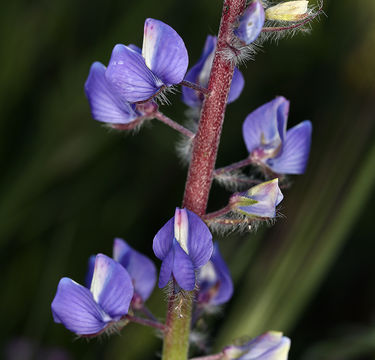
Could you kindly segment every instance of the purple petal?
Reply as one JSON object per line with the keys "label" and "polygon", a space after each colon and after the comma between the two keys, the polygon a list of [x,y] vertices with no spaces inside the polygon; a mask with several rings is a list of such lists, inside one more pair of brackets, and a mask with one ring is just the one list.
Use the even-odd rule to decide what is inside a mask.
{"label": "purple petal", "polygon": [[[216,46],[217,38],[214,36],[208,35],[205,44],[203,52],[200,58],[196,64],[190,69],[186,75],[185,80],[195,83],[201,86],[205,87],[207,86],[210,73],[212,65],[213,58],[212,56],[208,59],[210,55],[214,52]],[[204,95],[199,92],[187,87],[182,87],[182,99],[185,104],[191,107],[197,107],[201,106],[204,99]]]}
{"label": "purple petal", "polygon": [[142,54],[142,49],[136,45],[134,44],[128,44],[127,47],[139,53],[140,54]]}
{"label": "purple petal", "polygon": [[173,268],[174,258],[174,250],[172,246],[169,251],[165,257],[164,258],[161,267],[159,277],[159,281],[158,285],[160,289],[166,286],[171,278]]}
{"label": "purple petal", "polygon": [[98,254],[96,257],[94,273],[91,285],[91,290],[94,300],[100,305],[103,310],[113,318],[119,318],[127,314],[130,303],[134,292],[131,278],[123,266],[110,258],[102,254]]}
{"label": "purple petal", "polygon": [[227,103],[230,103],[236,100],[240,95],[244,87],[245,82],[242,74],[240,70],[239,71],[237,67],[235,67],[232,81],[230,91],[229,91]]}
{"label": "purple petal", "polygon": [[161,87],[164,83],[159,79],[157,79],[150,69],[147,67],[143,58],[139,53],[124,45],[119,44],[114,47],[110,61],[105,74],[106,78],[112,86],[124,101],[135,102],[146,100],[153,96]]}
{"label": "purple petal", "polygon": [[287,110],[290,102],[283,97],[277,97],[273,100],[263,105],[255,110],[247,116],[243,124],[243,137],[247,148],[250,153],[257,148],[261,147],[273,149],[277,149],[281,144],[283,137],[283,133],[286,126],[287,118]]}
{"label": "purple petal", "polygon": [[212,236],[208,228],[201,218],[197,215],[189,210],[185,210],[187,211],[189,225],[188,234],[188,244],[187,244],[189,256],[195,268],[202,266],[207,263],[210,258],[212,254],[213,249]]}
{"label": "purple petal", "polygon": [[85,284],[88,289],[90,288],[94,271],[95,265],[95,261],[96,257],[95,255],[91,255],[88,262],[88,268],[87,273],[85,279]]}
{"label": "purple petal", "polygon": [[55,297],[51,305],[54,321],[58,323],[62,323],[67,329],[77,334],[82,335],[96,334],[105,328],[108,322],[112,320],[108,315],[103,312],[95,301],[91,292],[86,288],[80,285],[68,278],[62,278],[59,283]]}
{"label": "purple petal", "polygon": [[312,125],[310,121],[305,121],[288,130],[286,134],[286,139],[282,147],[281,153],[276,157],[272,159],[268,159],[267,162],[268,166],[275,172],[281,174],[300,174],[304,173],[307,165],[311,143]]}
{"label": "purple petal", "polygon": [[153,250],[155,254],[160,260],[164,260],[164,259],[167,255],[172,247],[174,236],[174,217],[173,217],[161,228],[155,236],[153,240]]}
{"label": "purple petal", "polygon": [[281,335],[283,334],[279,332],[270,331],[254,339],[240,349],[247,352],[243,356],[239,357],[239,360],[285,360],[288,358],[288,354],[290,346],[290,339]]}
{"label": "purple petal", "polygon": [[174,29],[162,22],[154,19],[149,18],[145,20],[144,31],[142,54],[149,69],[160,79],[167,85],[179,84],[184,78],[188,64],[188,54],[184,42]]}
{"label": "purple petal", "polygon": [[135,111],[135,107],[131,105],[126,101],[121,100],[105,77],[105,73],[106,69],[104,65],[98,62],[94,62],[91,67],[89,75],[85,84],[85,92],[89,102],[93,118],[101,122],[121,124],[126,124],[132,121],[138,117],[138,115]]}
{"label": "purple petal", "polygon": [[156,268],[152,261],[147,257],[132,248],[123,240],[117,238],[114,242],[114,249],[113,258],[121,264],[128,272],[133,282],[134,290],[136,293],[140,295],[143,301],[147,300],[152,292],[156,282]]}
{"label": "purple petal", "polygon": [[212,255],[211,260],[215,268],[218,278],[219,284],[219,288],[217,293],[212,300],[212,305],[219,305],[224,303],[228,301],[232,297],[233,291],[233,283],[230,274],[229,270],[220,253],[219,248],[217,243],[215,243],[214,250]]}
{"label": "purple petal", "polygon": [[259,35],[263,27],[265,19],[265,12],[262,4],[260,0],[254,0],[247,8],[244,13],[239,20],[239,24],[238,28],[234,31],[236,36],[242,40],[247,45],[253,42]]}
{"label": "purple petal", "polygon": [[187,253],[183,250],[177,241],[175,241],[173,246],[174,250],[173,275],[179,286],[186,291],[190,291],[194,290],[195,286],[195,275],[194,266],[191,259]]}
{"label": "purple petal", "polygon": [[244,206],[239,205],[238,208],[239,211],[244,213],[249,216],[254,216],[271,218],[276,216],[276,206],[283,200],[283,196],[278,185],[278,178],[277,178],[270,181],[262,183],[249,189],[247,192],[239,194],[245,198],[257,201],[255,203],[250,205]]}

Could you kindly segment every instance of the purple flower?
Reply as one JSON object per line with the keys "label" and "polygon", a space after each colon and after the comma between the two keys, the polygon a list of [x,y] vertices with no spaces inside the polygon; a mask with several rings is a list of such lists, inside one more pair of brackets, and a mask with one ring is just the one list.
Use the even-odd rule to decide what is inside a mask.
{"label": "purple flower", "polygon": [[134,45],[128,46],[119,44],[114,47],[112,54],[105,76],[108,81],[120,96],[123,101],[127,101],[131,103],[148,100],[167,87],[180,83],[184,79],[188,64],[188,56],[186,48],[183,41],[176,31],[166,24],[160,21],[148,18],[145,22],[142,55]]}
{"label": "purple flower", "polygon": [[276,216],[276,206],[283,200],[283,196],[278,185],[278,177],[270,181],[262,183],[251,188],[248,191],[236,194],[231,197],[232,210],[251,217],[272,218]]}
{"label": "purple flower", "polygon": [[247,45],[253,42],[259,35],[262,30],[265,19],[265,12],[261,0],[253,0],[250,4],[246,9],[244,13],[240,18],[238,27],[234,31],[235,35]]}
{"label": "purple flower", "polygon": [[238,359],[236,360],[287,360],[290,346],[290,339],[284,336],[281,332],[270,331],[259,336],[242,346],[229,346],[223,350],[225,360],[230,360]]}
{"label": "purple flower", "polygon": [[[217,37],[208,35],[206,39],[205,45],[201,56],[197,63],[190,69],[186,75],[185,80],[195,83],[203,87],[207,87],[213,61],[217,41]],[[185,104],[191,107],[200,107],[202,104],[205,96],[200,92],[187,87],[182,87],[182,99]],[[235,101],[240,95],[244,86],[244,79],[242,73],[236,68],[235,68],[232,82],[227,102],[229,103]]]}
{"label": "purple flower", "polygon": [[275,99],[261,106],[247,116],[243,124],[243,137],[247,148],[253,162],[269,168],[274,172],[280,174],[302,174],[305,170],[307,163],[310,150],[311,141],[312,125],[310,121],[304,121],[290,129],[286,131],[288,113],[289,111],[289,101],[282,97],[276,97]]}
{"label": "purple flower", "polygon": [[132,122],[142,115],[136,108],[136,106],[121,98],[121,96],[107,80],[105,75],[106,71],[106,67],[99,62],[94,62],[91,67],[88,77],[85,84],[85,92],[90,105],[92,115],[95,120],[111,124],[127,124]]}
{"label": "purple flower", "polygon": [[159,279],[159,288],[164,287],[173,277],[181,288],[185,290],[190,291],[194,289],[196,280],[195,275],[195,270],[206,264],[210,258],[213,250],[212,236],[208,228],[202,220],[194,213],[186,209],[182,209],[176,208],[175,216],[168,221],[158,232],[154,238],[153,243],[153,249],[155,254],[162,262]]}
{"label": "purple flower", "polygon": [[145,302],[151,294],[154,288],[156,280],[156,268],[152,261],[147,257],[132,248],[122,239],[117,238],[114,240],[113,253],[113,258],[121,264],[128,272],[133,282],[134,290],[133,302]]}
{"label": "purple flower", "polygon": [[230,300],[233,293],[233,284],[229,270],[222,257],[219,250],[218,243],[215,243],[212,255],[208,262],[198,270],[198,276],[199,289],[197,297],[198,297],[197,302],[202,305],[220,305]]}
{"label": "purple flower", "polygon": [[90,289],[80,285],[67,277],[60,280],[56,294],[51,306],[54,322],[61,323],[69,330],[79,335],[95,335],[100,333],[111,325],[115,325],[124,316],[128,313],[129,306],[133,295],[133,287],[131,279],[124,267],[110,258],[102,254],[97,254],[95,261],[95,266],[91,283]]}

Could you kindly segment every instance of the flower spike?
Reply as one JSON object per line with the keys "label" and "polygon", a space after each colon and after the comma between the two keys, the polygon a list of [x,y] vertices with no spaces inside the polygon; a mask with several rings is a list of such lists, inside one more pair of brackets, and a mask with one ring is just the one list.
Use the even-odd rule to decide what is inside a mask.
{"label": "flower spike", "polygon": [[194,213],[186,209],[182,209],[176,208],[175,216],[168,221],[159,231],[154,238],[153,243],[153,249],[155,254],[162,262],[159,279],[159,288],[165,287],[173,276],[180,288],[189,291],[194,289],[196,281],[195,274],[195,270],[206,264],[210,258],[213,250],[212,236],[208,228],[202,220]]}
{"label": "flower spike", "polygon": [[233,284],[229,270],[220,253],[218,243],[215,243],[213,252],[209,262],[198,270],[198,276],[199,290],[197,296],[197,301],[199,305],[215,305],[213,306],[224,304],[231,299],[233,292]]}
{"label": "flower spike", "polygon": [[226,347],[223,351],[224,356],[223,358],[227,360],[235,360],[233,359],[242,360],[287,360],[290,347],[290,338],[283,336],[282,332],[271,331],[259,336],[245,344],[241,346],[236,346],[234,345]]}
{"label": "flower spike", "polygon": [[185,75],[188,64],[188,56],[186,48],[183,41],[176,31],[166,24],[160,21],[153,19],[146,19],[144,29],[144,35],[142,53],[133,45],[127,46],[120,44],[116,45],[113,50],[106,74],[106,78],[120,95],[123,100],[131,103],[147,101],[168,87],[172,86],[181,82]]}
{"label": "flower spike", "polygon": [[292,128],[287,131],[286,129],[289,110],[289,101],[282,97],[276,97],[275,99],[261,106],[247,116],[243,124],[243,137],[252,162],[270,169],[274,172],[280,174],[302,174],[305,170],[307,163],[310,150],[311,140],[312,126],[310,121],[305,121]]}
{"label": "flower spike", "polygon": [[[200,58],[196,64],[190,69],[186,75],[185,80],[197,84],[205,89],[208,84],[210,74],[217,42],[217,37],[209,35],[208,34],[203,51]],[[182,87],[182,99],[185,104],[193,108],[202,106],[204,95],[203,93],[188,87]],[[230,103],[236,100],[240,95],[244,86],[244,78],[241,72],[235,67],[233,78],[227,102]]]}
{"label": "flower spike", "polygon": [[278,185],[278,177],[270,181],[262,183],[251,188],[248,191],[236,194],[232,196],[230,202],[232,205],[232,210],[251,217],[260,218],[272,218],[276,216],[276,206],[282,201],[283,197]]}
{"label": "flower spike", "polygon": [[102,254],[98,254],[95,259],[95,265],[91,284],[89,289],[79,284],[68,278],[62,278],[59,283],[55,297],[51,305],[54,321],[58,323],[62,323],[67,329],[79,335],[90,336],[95,336],[111,326],[119,325],[119,321],[128,313],[129,306],[133,295],[133,286],[130,277],[125,269],[119,264],[110,258]]}
{"label": "flower spike", "polygon": [[247,45],[255,41],[261,32],[265,21],[265,14],[263,6],[261,0],[253,0],[250,4],[246,9],[244,13],[240,18],[238,27],[234,31],[235,35]]}

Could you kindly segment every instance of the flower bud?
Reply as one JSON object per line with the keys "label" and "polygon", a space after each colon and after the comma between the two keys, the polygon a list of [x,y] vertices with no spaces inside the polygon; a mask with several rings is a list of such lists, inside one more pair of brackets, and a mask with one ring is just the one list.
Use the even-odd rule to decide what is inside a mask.
{"label": "flower bud", "polygon": [[233,345],[229,346],[223,350],[224,358],[226,360],[232,360],[236,359],[241,360],[245,360],[249,359],[256,360],[287,360],[290,346],[290,339],[284,336],[281,332],[271,331],[257,337],[241,346],[237,346]]}
{"label": "flower bud", "polygon": [[232,196],[230,201],[232,205],[232,210],[250,217],[259,218],[272,218],[276,216],[276,206],[282,201],[283,197],[278,185],[278,177],[270,181],[262,183],[251,188],[247,191],[242,193],[238,193]]}
{"label": "flower bud", "polygon": [[306,17],[308,13],[308,0],[301,0],[299,1],[291,1],[280,3],[274,6],[269,7],[265,12],[266,18],[267,20],[286,21],[298,21]]}

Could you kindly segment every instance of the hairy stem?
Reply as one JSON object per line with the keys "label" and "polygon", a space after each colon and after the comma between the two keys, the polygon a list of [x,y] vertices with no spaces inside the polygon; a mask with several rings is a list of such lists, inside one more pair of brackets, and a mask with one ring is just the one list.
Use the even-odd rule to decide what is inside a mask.
{"label": "hairy stem", "polygon": [[204,94],[208,94],[209,92],[210,91],[206,88],[200,86],[200,85],[190,82],[186,80],[184,80],[179,84],[186,87],[188,87],[195,90],[203,93]]}
{"label": "hairy stem", "polygon": [[[188,174],[183,202],[183,206],[201,216],[205,213],[209,196],[224,117],[226,103],[232,80],[234,68],[234,64],[225,54],[229,51],[228,46],[233,36],[232,29],[234,24],[245,8],[246,0],[225,0],[224,2],[216,50],[208,85],[209,94],[205,97],[197,133],[194,139],[191,161]],[[167,330],[165,334],[162,360],[186,360],[188,356],[191,315],[194,293],[189,296],[179,297],[174,294],[169,297],[167,319]]]}
{"label": "hairy stem", "polygon": [[214,173],[215,176],[218,175],[235,170],[242,168],[251,164],[252,164],[252,159],[249,157],[245,159],[227,166],[220,168],[215,170]]}
{"label": "hairy stem", "polygon": [[163,324],[157,321],[149,320],[150,319],[141,318],[134,316],[128,314],[127,316],[126,314],[126,319],[132,322],[147,326],[152,327],[161,331],[164,332],[167,330],[166,325]]}
{"label": "hairy stem", "polygon": [[159,112],[156,112],[153,114],[156,119],[160,121],[189,138],[194,138],[195,134],[191,131],[183,126],[177,123],[163,114]]}

